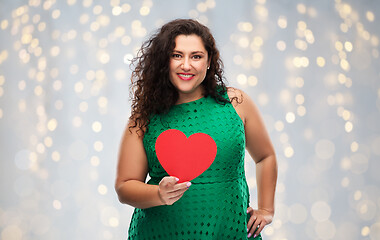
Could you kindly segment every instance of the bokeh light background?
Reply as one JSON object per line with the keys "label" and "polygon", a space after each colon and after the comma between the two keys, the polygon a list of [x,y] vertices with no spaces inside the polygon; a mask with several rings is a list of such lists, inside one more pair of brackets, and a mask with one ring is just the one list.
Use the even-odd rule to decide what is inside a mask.
{"label": "bokeh light background", "polygon": [[[195,18],[210,27],[221,51],[229,84],[248,92],[261,111],[277,152],[279,167],[279,175],[276,199],[276,215],[272,224],[266,227],[263,236],[268,239],[380,239],[380,91],[379,34],[380,2],[373,0],[331,0],[309,1],[283,0],[228,1],[208,0],[204,1],[112,0],[103,1],[81,0],[14,0],[10,1],[0,0],[0,126],[1,130],[0,191],[0,239],[5,240],[38,239],[125,239],[133,208],[119,203],[113,186],[120,140],[130,112],[129,91],[130,61],[144,40],[165,22],[177,18]],[[247,152],[246,163],[247,179],[250,185],[252,206],[256,206],[255,166]]]}

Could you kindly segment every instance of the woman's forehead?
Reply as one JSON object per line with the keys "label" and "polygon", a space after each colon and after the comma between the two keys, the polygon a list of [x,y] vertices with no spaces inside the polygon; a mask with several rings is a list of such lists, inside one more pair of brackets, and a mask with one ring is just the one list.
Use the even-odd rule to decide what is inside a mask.
{"label": "woman's forehead", "polygon": [[197,51],[205,53],[206,51],[204,44],[202,40],[198,35],[192,34],[190,35],[178,35],[175,39],[175,46],[174,51],[184,51],[197,52]]}

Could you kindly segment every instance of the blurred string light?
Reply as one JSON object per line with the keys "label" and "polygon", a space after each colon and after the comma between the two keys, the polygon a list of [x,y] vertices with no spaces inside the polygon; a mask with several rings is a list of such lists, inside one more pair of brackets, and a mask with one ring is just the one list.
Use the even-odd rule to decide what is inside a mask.
{"label": "blurred string light", "polygon": [[[358,13],[349,3],[337,0],[335,4],[335,9],[343,21],[340,25],[341,34],[337,33],[331,40],[335,51],[329,56],[318,50],[316,60],[311,62],[311,51],[316,51],[311,46],[317,42],[318,38],[305,20],[299,20],[295,27],[294,46],[300,56],[288,57],[285,64],[289,71],[294,71],[298,68],[310,69],[316,67],[328,69],[335,69],[334,73],[329,73],[325,80],[328,94],[326,103],[335,108],[338,115],[342,120],[341,127],[350,139],[359,139],[355,130],[355,120],[357,124],[358,116],[351,110],[353,103],[351,92],[349,91],[355,82],[350,76],[354,65],[355,69],[366,69],[370,67],[370,60],[368,55],[361,55],[361,52],[366,51],[365,46],[370,45],[373,59],[378,59],[378,36],[370,33],[359,19]],[[257,19],[256,26],[249,21],[245,22],[238,22],[237,27],[238,32],[231,35],[231,41],[244,50],[232,57],[234,64],[241,67],[241,71],[245,72],[250,69],[260,69],[265,63],[266,56],[260,52],[260,48],[269,40],[261,36],[257,37],[255,30],[259,28],[259,24],[266,21],[267,12],[264,1],[257,1],[257,5],[254,7]],[[294,150],[302,151],[301,147],[296,149],[292,145],[288,135],[282,131],[286,131],[286,124],[298,123],[297,118],[307,116],[307,111],[304,91],[305,79],[309,74],[303,74],[289,79],[289,89],[283,89],[278,96],[281,104],[288,107],[295,103],[294,110],[285,112],[285,118],[277,120],[274,125],[274,129],[280,133],[280,141],[283,145],[283,158],[279,158],[280,169],[286,164],[281,161],[285,159],[292,159],[298,153]],[[343,234],[338,228],[339,224],[331,220],[331,203],[325,201],[313,203],[310,210],[313,217],[317,222],[314,226],[313,232],[308,232],[308,238],[335,239]],[[349,170],[354,174],[361,175],[368,171],[369,160],[369,154],[354,154],[362,151],[361,148],[367,149],[365,145],[354,140],[349,143],[348,149],[353,155],[343,153],[344,157],[341,163],[341,170],[345,171]],[[321,139],[315,142],[315,156],[321,160],[317,164],[326,172],[337,160],[336,143],[329,139]],[[371,221],[375,218],[378,207],[373,201],[365,201],[358,205],[352,206],[359,216],[367,216]],[[300,3],[295,7],[300,15],[307,15],[311,21],[320,14],[315,7]],[[360,236],[369,236],[372,240],[380,237],[377,223],[363,227]],[[289,30],[288,17],[280,14],[276,23],[279,28]],[[243,87],[248,86],[247,73],[238,73],[235,81]],[[256,99],[263,108],[268,104],[267,95],[263,93],[258,93]],[[276,48],[281,52],[287,50],[290,43],[279,39],[276,43]],[[365,17],[370,22],[374,22],[375,14],[371,11],[365,11]],[[298,222],[296,215],[290,215],[298,225],[308,220],[304,213]],[[355,45],[353,40],[344,36],[345,32],[361,38]],[[343,177],[341,184],[345,187],[350,187],[350,177]],[[260,57],[256,64],[249,65],[251,56],[257,56],[258,51]],[[311,129],[305,129],[305,139],[310,140],[313,134]],[[272,228],[267,228],[265,232],[269,237],[275,233]],[[260,39],[260,44],[255,45],[255,39]],[[260,83],[260,79],[255,81],[254,87]],[[298,203],[301,208],[306,209],[304,205]],[[293,103],[289,100],[295,95]],[[380,146],[377,141],[373,146]],[[278,209],[286,206],[281,204]],[[288,51],[288,55],[294,54]],[[350,54],[355,54],[352,58]]]}
{"label": "blurred string light", "polygon": [[[17,198],[13,203],[0,207],[0,239],[53,239],[68,234],[65,227],[74,220],[78,224],[77,234],[66,237],[83,238],[80,233],[103,239],[125,238],[125,228],[131,214],[131,208],[124,214],[119,213],[125,208],[116,203],[112,184],[107,183],[103,175],[114,163],[102,155],[111,155],[110,140],[103,137],[115,120],[106,120],[103,116],[115,116],[120,110],[120,99],[115,99],[109,91],[110,85],[128,82],[129,70],[126,66],[136,54],[141,42],[153,28],[163,23],[164,19],[154,19],[160,6],[159,1],[147,0],[137,3],[113,0],[102,3],[91,0],[69,0],[61,2],[54,0],[31,0],[11,10],[8,15],[0,20],[0,35],[10,42],[0,44],[0,120],[14,123],[20,136],[23,147],[12,153],[13,163],[18,172],[9,184]],[[234,79],[237,85],[250,93],[264,111],[264,118],[277,148],[280,174],[277,190],[276,219],[263,231],[266,239],[294,239],[300,236],[310,239],[380,239],[379,205],[380,189],[370,179],[380,180],[371,170],[375,158],[380,156],[380,139],[378,131],[367,138],[359,134],[369,120],[356,111],[361,101],[354,96],[361,80],[356,77],[357,72],[369,73],[368,69],[379,63],[379,37],[374,27],[379,9],[368,9],[364,6],[358,9],[348,1],[336,0],[326,7],[334,9],[341,22],[334,21],[332,26],[314,25],[326,16],[318,3],[292,3],[289,12],[276,12],[277,7],[267,0],[257,0],[248,5],[250,9],[236,24],[227,28],[230,43],[237,51],[222,59],[232,59]],[[214,23],[213,14],[224,6],[215,0],[192,1],[184,14],[205,24]],[[287,180],[293,174],[308,190],[293,199],[294,187]],[[375,90],[369,85],[365,86],[367,91],[376,91],[376,109],[367,108],[377,116],[380,109],[380,89],[378,83]],[[251,165],[247,164],[247,179],[251,188],[255,190],[256,181],[252,173]],[[324,122],[327,115],[334,124],[328,127],[329,135],[325,136],[319,124]],[[285,73],[282,79],[266,79],[273,73],[261,74],[268,69]],[[78,210],[73,218],[61,220],[65,223],[60,225],[57,219],[71,213],[72,209]],[[342,211],[334,199],[348,202],[350,208]],[[336,193],[330,191],[323,178],[335,183]],[[314,71],[319,71],[321,82],[311,83]],[[275,58],[282,59],[282,66],[273,66],[270,61]],[[278,51],[278,55],[268,56],[269,47]],[[273,82],[273,89],[263,88],[264,82]],[[321,92],[320,98],[313,99],[316,95],[310,89]],[[125,65],[116,69],[110,67],[121,62]],[[332,31],[328,43],[323,37]],[[15,104],[11,111],[5,105],[9,103]],[[377,75],[377,83],[380,76],[378,68],[373,68]],[[274,106],[279,106],[282,111],[273,112]],[[337,219],[336,213],[348,214]],[[323,114],[332,110],[334,116]],[[75,13],[74,8],[82,10]],[[85,59],[81,54],[89,55]],[[320,108],[325,103],[328,107]],[[328,175],[333,171],[335,176]]]}

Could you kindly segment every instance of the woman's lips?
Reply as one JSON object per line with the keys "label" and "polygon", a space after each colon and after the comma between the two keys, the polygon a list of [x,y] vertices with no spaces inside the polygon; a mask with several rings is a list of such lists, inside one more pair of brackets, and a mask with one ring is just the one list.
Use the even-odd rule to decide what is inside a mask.
{"label": "woman's lips", "polygon": [[179,73],[177,74],[181,80],[185,80],[185,81],[193,79],[194,75],[193,74]]}

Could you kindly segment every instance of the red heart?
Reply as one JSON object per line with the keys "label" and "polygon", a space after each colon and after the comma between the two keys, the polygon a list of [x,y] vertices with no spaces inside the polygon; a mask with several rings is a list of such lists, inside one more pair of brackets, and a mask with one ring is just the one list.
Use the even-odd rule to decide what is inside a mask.
{"label": "red heart", "polygon": [[196,133],[187,138],[185,134],[179,130],[174,129],[170,129],[161,133],[158,137],[156,141],[155,147],[158,160],[169,175],[179,178],[179,182],[190,181],[197,177],[210,167],[214,160],[217,152],[217,147],[215,141],[208,135],[204,133]]}

